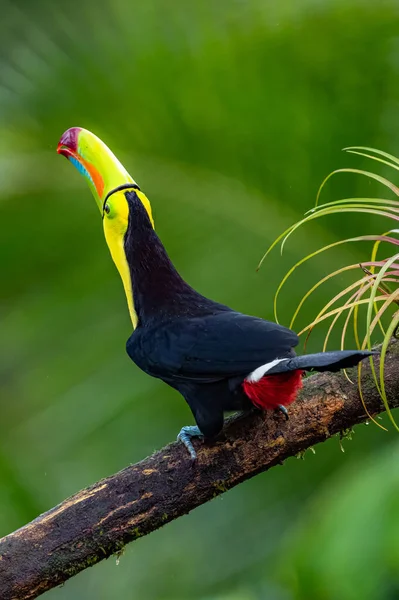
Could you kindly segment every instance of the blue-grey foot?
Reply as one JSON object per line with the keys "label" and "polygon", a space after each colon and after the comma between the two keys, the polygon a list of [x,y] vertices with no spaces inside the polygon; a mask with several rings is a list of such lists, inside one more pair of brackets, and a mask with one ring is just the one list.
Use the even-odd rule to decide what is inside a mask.
{"label": "blue-grey foot", "polygon": [[286,407],[280,404],[280,405],[277,406],[277,410],[278,410],[284,415],[286,420],[289,420],[289,415]]}
{"label": "blue-grey foot", "polygon": [[177,437],[177,440],[182,442],[186,447],[189,452],[191,457],[194,462],[197,457],[197,455],[191,440],[194,437],[204,437],[200,430],[197,426],[186,426],[182,428]]}

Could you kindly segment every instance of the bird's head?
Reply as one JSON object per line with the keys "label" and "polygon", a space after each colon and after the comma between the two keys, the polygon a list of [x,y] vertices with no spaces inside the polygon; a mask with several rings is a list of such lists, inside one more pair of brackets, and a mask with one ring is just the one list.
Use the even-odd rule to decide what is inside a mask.
{"label": "bird's head", "polygon": [[134,327],[137,323],[137,318],[134,308],[131,281],[125,249],[125,237],[128,230],[130,217],[127,192],[134,191],[144,207],[153,227],[153,221],[150,203],[146,196],[141,192],[137,184],[112,152],[99,138],[89,131],[79,127],[69,128],[62,136],[57,147],[57,152],[67,158],[87,180],[103,219],[104,234],[112,257],[121,276],[128,302],[130,314]]}

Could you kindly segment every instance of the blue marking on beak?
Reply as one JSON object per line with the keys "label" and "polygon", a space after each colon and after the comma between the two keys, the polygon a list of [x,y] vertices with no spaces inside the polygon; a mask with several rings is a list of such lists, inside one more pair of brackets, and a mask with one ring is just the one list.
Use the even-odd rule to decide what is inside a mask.
{"label": "blue marking on beak", "polygon": [[90,174],[87,170],[78,160],[71,156],[68,157],[68,158],[72,164],[76,167],[79,172],[83,175],[94,185],[93,179],[92,178]]}

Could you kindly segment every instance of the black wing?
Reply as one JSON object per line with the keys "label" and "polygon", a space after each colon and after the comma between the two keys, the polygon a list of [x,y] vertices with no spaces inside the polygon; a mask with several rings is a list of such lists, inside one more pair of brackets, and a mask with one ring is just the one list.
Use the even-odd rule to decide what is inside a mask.
{"label": "black wing", "polygon": [[199,318],[178,319],[152,327],[138,327],[127,342],[127,352],[134,362],[143,370],[152,375],[166,380],[187,379],[200,382],[215,381],[228,377],[246,375],[259,366],[280,357],[293,355],[292,348],[298,344],[298,337],[294,332],[280,325],[258,318],[231,311],[227,311]]}

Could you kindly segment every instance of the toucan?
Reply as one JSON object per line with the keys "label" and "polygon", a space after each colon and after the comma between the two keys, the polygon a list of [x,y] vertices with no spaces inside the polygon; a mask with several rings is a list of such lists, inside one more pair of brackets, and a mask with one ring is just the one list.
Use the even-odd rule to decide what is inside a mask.
{"label": "toucan", "polygon": [[111,151],[96,135],[80,127],[72,127],[62,135],[56,151],[65,157],[86,177],[101,214],[106,242],[123,283],[133,329],[126,346],[128,355],[138,367],[148,374],[162,380],[180,393],[186,399],[197,425],[183,427],[177,437],[187,448],[193,461],[197,455],[191,438],[199,436],[211,441],[222,431],[225,413],[233,411],[246,411],[254,408],[264,410],[279,410],[288,418],[287,407],[294,401],[302,384],[302,376],[305,371],[336,371],[354,366],[372,353],[365,351],[336,351],[297,356],[294,350],[298,343],[298,335],[280,324],[244,314],[205,297],[191,287],[176,270],[155,230],[150,202],[134,180]]}

